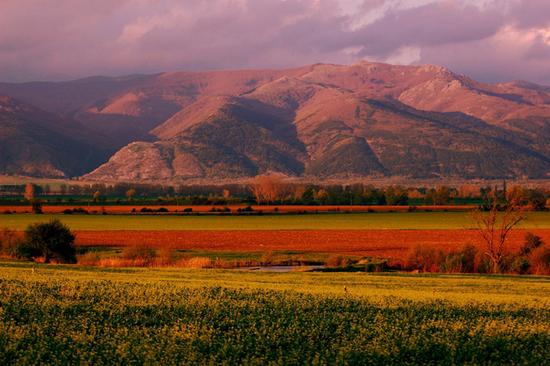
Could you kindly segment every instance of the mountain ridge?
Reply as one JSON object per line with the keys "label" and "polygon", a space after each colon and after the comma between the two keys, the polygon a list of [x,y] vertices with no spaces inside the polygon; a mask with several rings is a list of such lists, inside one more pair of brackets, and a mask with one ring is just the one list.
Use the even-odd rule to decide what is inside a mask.
{"label": "mountain ridge", "polygon": [[545,179],[550,175],[550,87],[519,81],[492,84],[482,83],[437,65],[403,66],[367,62],[351,65],[316,64],[287,70],[244,70],[197,72],[176,72],[118,78],[92,78],[57,84],[46,93],[43,86],[34,89],[28,85],[0,83],[0,95],[9,95],[30,104],[37,103],[46,112],[85,127],[95,134],[106,135],[105,141],[115,153],[105,162],[91,169],[83,177],[94,180],[176,181],[194,178],[221,179],[241,178],[273,172],[294,176],[324,179],[369,176],[408,176],[414,178],[450,177],[475,178],[522,178]]}

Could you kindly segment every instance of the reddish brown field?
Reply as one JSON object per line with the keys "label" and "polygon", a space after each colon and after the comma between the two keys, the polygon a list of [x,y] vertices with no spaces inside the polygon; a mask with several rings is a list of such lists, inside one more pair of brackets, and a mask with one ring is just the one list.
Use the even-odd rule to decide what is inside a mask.
{"label": "reddish brown field", "polygon": [[[348,230],[344,231],[326,230],[289,231],[285,230],[252,230],[248,231],[87,231],[77,231],[77,244],[84,246],[104,245],[109,246],[122,246],[143,245],[160,248],[167,247],[174,249],[218,251],[237,251],[241,252],[294,251],[335,253],[346,255],[376,256],[386,258],[403,259],[411,248],[419,244],[437,247],[447,250],[457,249],[466,243],[480,244],[478,234],[473,230]],[[510,250],[516,251],[523,241],[526,230],[515,230],[510,237]],[[540,236],[546,243],[550,243],[550,229],[535,229],[530,231]]]}
{"label": "reddish brown field", "polygon": [[[43,208],[44,213],[57,214],[69,209],[82,208],[90,212],[101,212],[103,207],[108,214],[131,214],[133,209],[137,212],[144,208],[149,208],[155,210],[163,207],[168,209],[169,213],[180,212],[187,208],[192,208],[193,212],[198,212],[203,213],[210,212],[212,208],[221,209],[228,206],[234,214],[238,209],[246,207],[245,205],[213,206],[209,205],[192,206],[179,205],[181,206],[167,205],[124,205],[102,206],[64,205],[46,205],[41,208]],[[362,205],[346,206],[337,206],[333,205],[319,206],[261,205],[252,205],[254,211],[288,213],[308,211],[309,212],[365,212],[369,211],[382,212],[405,212],[409,210],[409,206],[366,206]],[[437,206],[429,205],[427,206],[417,206],[418,211],[467,211],[476,207],[468,205],[451,205]],[[9,211],[19,213],[31,212],[31,206],[0,206],[0,212]]]}

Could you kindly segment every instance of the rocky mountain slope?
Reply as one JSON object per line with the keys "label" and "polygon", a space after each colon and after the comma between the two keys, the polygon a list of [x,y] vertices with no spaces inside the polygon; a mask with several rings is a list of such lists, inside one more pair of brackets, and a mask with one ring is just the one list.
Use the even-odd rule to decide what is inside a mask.
{"label": "rocky mountain slope", "polygon": [[[106,163],[90,167],[87,179],[108,180],[176,181],[191,178],[240,178],[270,172],[279,172],[292,176],[324,178],[347,178],[369,176],[488,178],[521,177],[550,178],[550,88],[523,82],[484,84],[437,66],[400,66],[363,62],[352,66],[318,64],[290,70],[263,70],[191,73],[181,72],[119,78],[92,78],[62,83],[0,84],[0,92],[37,106],[56,116],[58,120],[47,119],[48,127],[68,123],[83,125],[93,135],[103,135],[106,149],[118,150]],[[54,156],[47,155],[51,166],[59,166],[57,174],[73,175],[78,169],[61,168]],[[38,175],[53,175],[50,171],[32,173]],[[98,153],[97,162],[106,158]],[[11,168],[10,173],[19,173]]]}

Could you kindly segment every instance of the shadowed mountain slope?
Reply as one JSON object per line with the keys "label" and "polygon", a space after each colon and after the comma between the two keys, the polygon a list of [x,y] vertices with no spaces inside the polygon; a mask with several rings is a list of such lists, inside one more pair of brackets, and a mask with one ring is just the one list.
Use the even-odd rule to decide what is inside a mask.
{"label": "shadowed mountain slope", "polygon": [[8,97],[0,96],[0,171],[4,174],[13,174],[35,176],[60,177],[79,176],[102,163],[111,155],[114,149],[106,143],[107,139],[103,136],[95,133],[76,123]]}

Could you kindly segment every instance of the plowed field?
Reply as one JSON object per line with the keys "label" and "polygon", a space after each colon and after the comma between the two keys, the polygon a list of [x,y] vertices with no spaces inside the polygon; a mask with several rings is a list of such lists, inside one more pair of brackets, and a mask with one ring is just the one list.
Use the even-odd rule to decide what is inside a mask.
{"label": "plowed field", "polygon": [[[467,243],[478,244],[479,240],[477,232],[473,230],[316,230],[246,230],[232,231],[219,230],[211,231],[77,231],[77,245],[94,246],[98,245],[117,246],[145,245],[155,247],[169,247],[173,249],[254,252],[269,251],[291,251],[320,252],[398,258],[405,256],[410,248],[418,244],[440,247],[446,250],[456,249]],[[510,237],[510,250],[517,250],[523,241],[526,230],[515,230]],[[542,237],[546,243],[550,243],[550,229],[530,230]]]}

